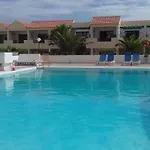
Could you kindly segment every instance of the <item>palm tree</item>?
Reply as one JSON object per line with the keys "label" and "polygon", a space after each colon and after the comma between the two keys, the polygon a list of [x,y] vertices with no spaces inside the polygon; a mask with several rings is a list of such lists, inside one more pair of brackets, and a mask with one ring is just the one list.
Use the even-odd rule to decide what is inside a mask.
{"label": "palm tree", "polygon": [[85,40],[86,42],[85,38],[82,37],[75,34],[71,28],[72,27],[68,27],[64,25],[61,25],[59,26],[53,30],[52,29],[51,34],[49,40],[50,40],[49,45],[56,44],[59,48],[62,53],[66,53],[75,54],[82,46],[82,51],[86,50],[86,45]]}
{"label": "palm tree", "polygon": [[126,53],[127,52],[139,52],[139,53],[143,52],[143,48],[144,48],[143,42],[141,38],[137,38],[136,36],[132,35],[129,37],[124,36],[122,40],[121,38],[119,41],[120,42],[115,45],[117,48],[118,46],[124,49]]}

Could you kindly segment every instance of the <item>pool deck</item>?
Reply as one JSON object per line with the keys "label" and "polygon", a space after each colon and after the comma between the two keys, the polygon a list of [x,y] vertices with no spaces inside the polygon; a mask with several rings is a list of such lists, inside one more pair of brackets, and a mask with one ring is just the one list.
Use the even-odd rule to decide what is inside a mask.
{"label": "pool deck", "polygon": [[15,71],[0,71],[0,77],[7,75],[11,75],[16,74],[22,72],[24,72],[36,70],[36,67],[34,66],[17,66]]}
{"label": "pool deck", "polygon": [[[68,64],[67,63],[65,64],[60,63],[58,64],[54,63],[49,65],[44,66],[44,68],[103,68],[114,69],[112,68],[116,69],[114,68],[119,69],[150,69],[150,64],[144,64],[129,66],[130,65],[123,66],[119,64],[109,65],[103,65],[87,64],[89,63],[83,64],[76,63]],[[16,69],[16,71],[0,71],[0,76],[2,76],[14,74],[22,72],[24,72],[36,70],[36,67],[34,66],[17,66]]]}
{"label": "pool deck", "polygon": [[133,65],[132,66],[128,65],[124,66],[120,64],[103,65],[89,64],[76,64],[78,63],[74,64],[76,63],[72,64],[74,63],[70,64],[53,64],[55,63],[51,64],[44,67],[56,68],[54,67],[59,68],[118,68],[122,69],[123,68],[128,68],[126,69],[131,68],[131,69],[134,68],[132,69],[136,68],[139,69],[137,68],[141,69],[143,68],[146,69],[150,69],[150,64],[147,64]]}

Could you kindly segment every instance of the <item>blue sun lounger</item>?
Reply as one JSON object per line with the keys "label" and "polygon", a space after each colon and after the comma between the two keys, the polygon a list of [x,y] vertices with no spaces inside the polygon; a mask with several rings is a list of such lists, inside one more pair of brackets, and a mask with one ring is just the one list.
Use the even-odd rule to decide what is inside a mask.
{"label": "blue sun lounger", "polygon": [[132,64],[140,64],[140,54],[138,53],[134,53],[133,56]]}
{"label": "blue sun lounger", "polygon": [[106,54],[101,54],[99,58],[98,66],[100,64],[104,64],[105,66],[106,60]]}
{"label": "blue sun lounger", "polygon": [[114,53],[110,53],[109,55],[108,53],[107,62],[108,63],[110,64],[115,63],[115,57]]}
{"label": "blue sun lounger", "polygon": [[125,53],[124,58],[124,64],[128,64],[131,65],[132,61],[131,57],[131,53]]}

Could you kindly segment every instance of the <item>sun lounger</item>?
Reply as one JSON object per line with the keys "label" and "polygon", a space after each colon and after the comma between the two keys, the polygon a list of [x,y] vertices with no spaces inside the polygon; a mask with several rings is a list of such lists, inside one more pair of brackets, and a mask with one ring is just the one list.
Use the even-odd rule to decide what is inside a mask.
{"label": "sun lounger", "polygon": [[127,64],[131,65],[132,61],[131,57],[131,53],[125,53],[124,58],[124,64],[126,65]]}
{"label": "sun lounger", "polygon": [[106,54],[101,54],[99,58],[99,61],[97,65],[103,64],[104,66],[106,63]]}
{"label": "sun lounger", "polygon": [[138,53],[134,53],[133,56],[132,64],[140,64],[140,54]]}
{"label": "sun lounger", "polygon": [[115,58],[113,53],[109,54],[108,55],[107,60],[107,64],[111,64],[115,63]]}
{"label": "sun lounger", "polygon": [[36,63],[35,61],[38,60],[42,59],[41,58],[40,54],[20,54],[18,60],[18,62],[16,62],[16,65],[21,66],[22,65],[23,66],[27,66],[34,65],[35,67]]}

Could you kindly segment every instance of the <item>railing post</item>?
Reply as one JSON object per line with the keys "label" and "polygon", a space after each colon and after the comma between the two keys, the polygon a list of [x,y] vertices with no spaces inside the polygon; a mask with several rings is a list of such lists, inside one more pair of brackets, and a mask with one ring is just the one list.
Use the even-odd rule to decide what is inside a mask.
{"label": "railing post", "polygon": [[144,26],[144,37],[147,37],[147,26]]}
{"label": "railing post", "polygon": [[93,55],[93,48],[91,48],[90,51],[90,55]]}
{"label": "railing post", "polygon": [[31,31],[27,30],[27,40],[28,40],[32,39],[30,37],[30,32]]}
{"label": "railing post", "polygon": [[91,38],[93,38],[93,26],[92,28],[91,26],[90,31]]}
{"label": "railing post", "polygon": [[11,32],[7,31],[7,41],[10,40],[10,33]]}

